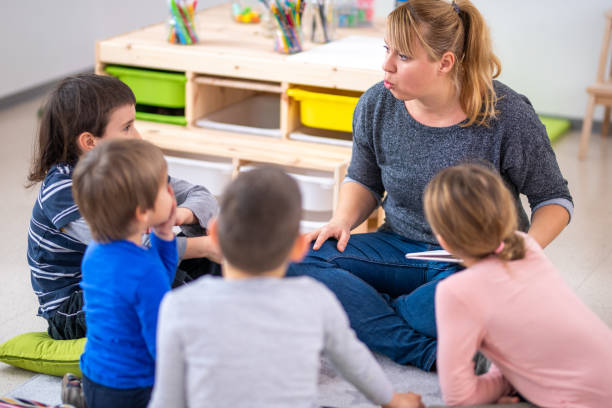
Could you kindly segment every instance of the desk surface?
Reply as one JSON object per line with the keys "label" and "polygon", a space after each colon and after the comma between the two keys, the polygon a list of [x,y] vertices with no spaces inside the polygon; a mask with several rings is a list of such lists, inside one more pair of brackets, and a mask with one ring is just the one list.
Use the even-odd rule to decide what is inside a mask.
{"label": "desk surface", "polygon": [[[199,73],[210,75],[334,88],[363,91],[382,79],[383,74],[381,69],[354,68],[321,62],[311,63],[289,57],[273,51],[273,39],[264,35],[263,27],[259,24],[240,24],[231,20],[229,5],[221,5],[198,13],[196,25],[200,43],[193,45],[176,45],[167,42],[167,23],[157,24],[97,42],[97,62],[103,64],[119,64],[151,68]],[[375,27],[338,29],[338,38],[354,35],[380,37],[384,36],[384,22],[378,22]],[[305,42],[305,51],[320,46]]]}

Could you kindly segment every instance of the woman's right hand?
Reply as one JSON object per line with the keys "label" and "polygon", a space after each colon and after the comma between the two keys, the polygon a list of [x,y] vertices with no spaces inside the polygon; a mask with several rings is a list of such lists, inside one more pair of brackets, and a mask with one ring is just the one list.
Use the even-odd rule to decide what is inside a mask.
{"label": "woman's right hand", "polygon": [[332,219],[328,224],[314,231],[307,234],[306,238],[310,241],[316,240],[313,246],[313,250],[318,250],[328,238],[333,238],[338,239],[337,248],[340,252],[344,251],[350,237],[350,224],[337,220]]}

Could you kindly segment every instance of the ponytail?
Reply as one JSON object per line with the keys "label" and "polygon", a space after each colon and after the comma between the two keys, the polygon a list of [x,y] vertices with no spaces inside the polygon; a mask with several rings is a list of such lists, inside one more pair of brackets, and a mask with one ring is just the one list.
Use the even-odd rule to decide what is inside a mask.
{"label": "ponytail", "polygon": [[475,123],[479,125],[488,125],[489,119],[495,118],[497,114],[496,107],[497,99],[492,80],[501,74],[501,63],[492,50],[489,30],[481,14],[469,0],[458,0],[457,4],[459,10],[458,14],[462,22],[464,33],[464,44],[463,54],[459,56],[458,81],[461,87],[460,94],[460,103],[468,118],[468,122],[463,126],[469,126]]}
{"label": "ponytail", "polygon": [[524,240],[522,236],[516,233],[512,233],[502,241],[503,246],[500,252],[495,251],[495,255],[500,259],[504,261],[510,261],[524,258],[525,254],[525,245]]}

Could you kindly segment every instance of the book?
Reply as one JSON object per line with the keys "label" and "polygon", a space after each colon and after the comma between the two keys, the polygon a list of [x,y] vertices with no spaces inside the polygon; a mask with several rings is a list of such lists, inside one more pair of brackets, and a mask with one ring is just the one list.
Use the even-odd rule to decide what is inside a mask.
{"label": "book", "polygon": [[409,253],[405,254],[405,258],[409,259],[424,260],[442,262],[460,263],[462,260],[456,258],[447,251],[445,250],[433,250],[431,251],[419,252]]}

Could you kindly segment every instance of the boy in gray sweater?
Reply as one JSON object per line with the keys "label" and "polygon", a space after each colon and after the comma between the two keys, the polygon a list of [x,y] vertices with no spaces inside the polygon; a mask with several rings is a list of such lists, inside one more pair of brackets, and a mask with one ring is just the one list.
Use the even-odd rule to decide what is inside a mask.
{"label": "boy in gray sweater", "polygon": [[169,293],[162,302],[158,327],[156,379],[150,407],[230,407],[315,407],[321,353],[326,354],[341,374],[374,403],[387,407],[423,407],[419,395],[408,393],[395,393],[388,379],[367,348],[357,339],[339,302],[325,286],[308,277],[284,278],[288,263],[301,260],[310,244],[298,233],[301,214],[301,198],[297,184],[286,173],[274,168],[261,168],[240,175],[227,189],[222,197],[219,217],[209,225],[209,234],[224,255],[223,278],[206,276],[191,284]]}

